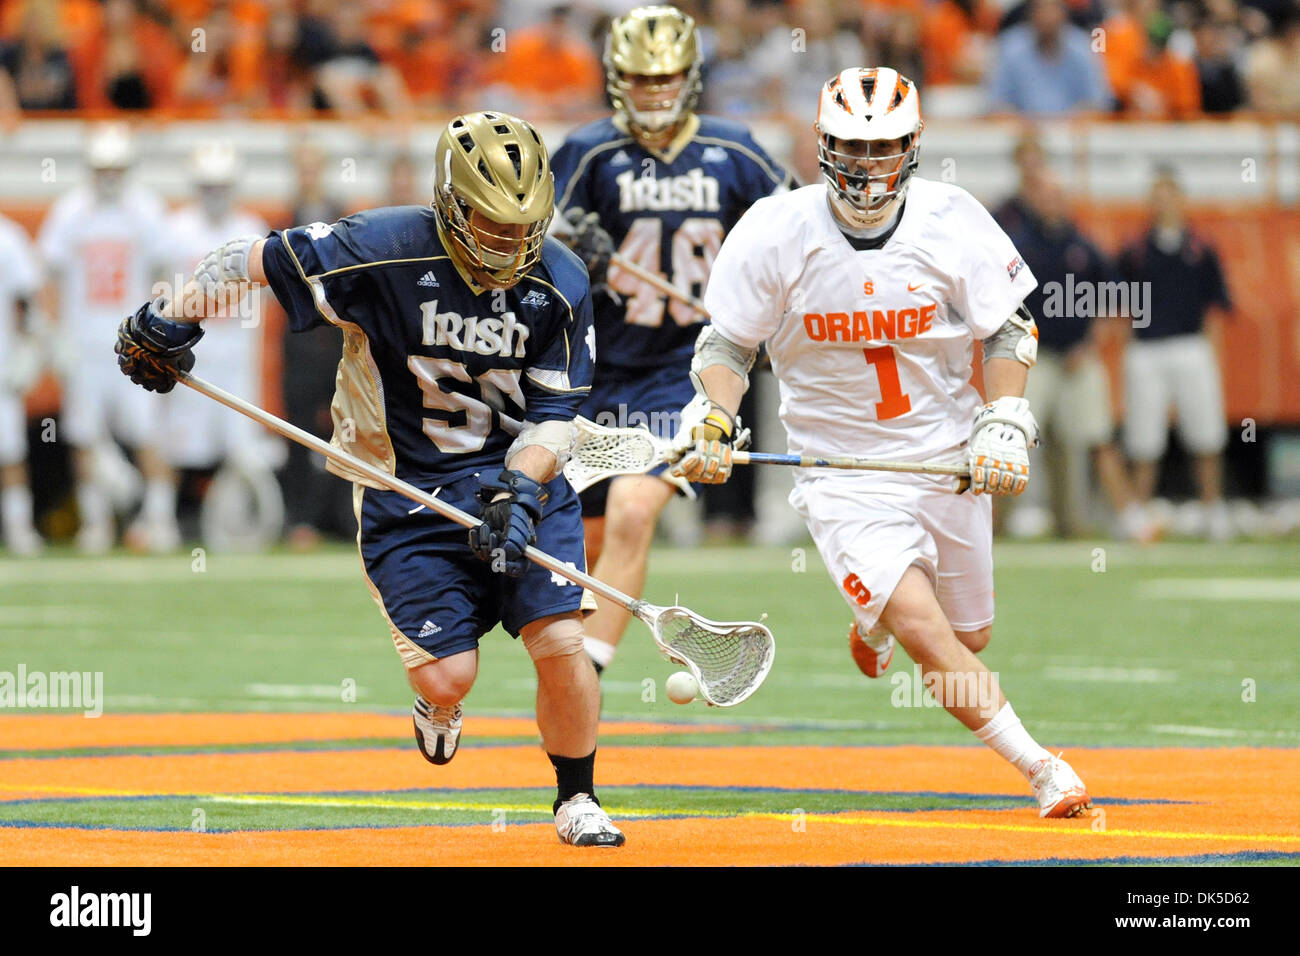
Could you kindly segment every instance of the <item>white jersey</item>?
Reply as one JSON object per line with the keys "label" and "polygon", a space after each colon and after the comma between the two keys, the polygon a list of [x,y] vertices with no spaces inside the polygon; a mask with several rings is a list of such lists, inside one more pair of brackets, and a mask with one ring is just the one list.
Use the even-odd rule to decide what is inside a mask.
{"label": "white jersey", "polygon": [[15,304],[17,300],[33,298],[40,284],[40,275],[31,241],[23,228],[8,218],[0,216],[0,262],[5,266],[0,271],[0,365],[5,360],[15,333]]}
{"label": "white jersey", "polygon": [[704,300],[714,326],[729,340],[752,349],[765,341],[780,385],[781,414],[792,453],[921,460],[947,454],[968,440],[980,399],[970,380],[974,340],[987,338],[1007,320],[1037,283],[1007,236],[972,195],[957,186],[912,177],[898,227],[882,248],[857,252],[837,226],[828,205],[826,185],[821,183],[757,201],[727,236],[714,263]]}
{"label": "white jersey", "polygon": [[[179,209],[168,218],[167,227],[171,255],[167,265],[168,281],[176,288],[183,288],[198,264],[205,256],[228,240],[245,235],[265,236],[270,229],[261,218],[241,211],[233,211],[215,222],[197,205]],[[207,371],[201,373],[212,382],[227,388],[241,388],[245,383],[237,380],[241,371],[251,382],[252,372],[260,354],[257,348],[262,332],[248,295],[230,315],[216,317],[203,321],[205,335],[195,354]],[[227,378],[227,372],[236,377]]]}
{"label": "white jersey", "polygon": [[168,257],[162,200],[151,190],[132,185],[125,187],[117,200],[108,204],[97,201],[90,187],[77,188],[58,199],[42,225],[38,242],[40,254],[58,285],[60,315],[55,317],[84,354],[99,355],[112,347],[120,321],[152,297],[153,285]]}

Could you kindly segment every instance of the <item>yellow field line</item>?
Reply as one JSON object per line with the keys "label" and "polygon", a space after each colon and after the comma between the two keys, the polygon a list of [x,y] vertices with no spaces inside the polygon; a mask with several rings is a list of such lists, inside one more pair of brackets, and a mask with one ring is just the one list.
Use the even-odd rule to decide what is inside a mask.
{"label": "yellow field line", "polygon": [[[1300,836],[1261,834],[1235,834],[1182,831],[1135,830],[1119,828],[1087,829],[1075,827],[1057,829],[1022,824],[966,823],[955,821],[910,820],[880,817],[858,817],[835,814],[809,814],[804,817],[805,821],[833,823],[851,826],[878,826],[911,829],[989,830],[1007,832],[1025,832],[1047,834],[1096,835],[1162,839],[1300,843]],[[788,813],[746,813],[739,816],[754,819],[769,819],[790,822],[793,816]]]}
{"label": "yellow field line", "polygon": [[[1144,838],[1152,839],[1263,842],[1300,845],[1300,836],[1276,834],[1238,834],[1189,831],[1139,830],[1116,828],[1051,827],[1044,825],[963,822],[918,819],[914,810],[904,818],[876,816],[857,816],[841,813],[804,815],[804,822],[830,823],[845,826],[873,826],[909,829],[965,830]],[[550,810],[530,805],[457,802],[449,801],[405,801],[382,797],[319,797],[303,795],[245,794],[192,795],[196,801],[239,804],[338,807],[415,810],[503,811],[513,813],[549,816]],[[749,812],[734,814],[723,811],[611,807],[611,814],[624,817],[646,817],[667,816],[792,821],[791,813]],[[96,788],[32,785],[24,786],[0,784],[0,790],[66,793],[90,796],[127,797],[154,797],[166,794]]]}

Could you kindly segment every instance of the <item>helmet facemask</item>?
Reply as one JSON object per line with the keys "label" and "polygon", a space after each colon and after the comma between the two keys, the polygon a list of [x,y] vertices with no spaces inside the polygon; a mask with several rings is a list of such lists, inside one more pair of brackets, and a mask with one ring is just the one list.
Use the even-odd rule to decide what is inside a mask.
{"label": "helmet facemask", "polygon": [[446,185],[446,200],[437,204],[438,211],[446,216],[446,229],[463,257],[465,265],[479,284],[488,289],[509,289],[540,261],[543,244],[553,213],[542,220],[529,224],[507,224],[497,223],[473,208]]}
{"label": "helmet facemask", "polygon": [[[615,78],[609,80],[607,87],[616,108],[626,118],[629,128],[638,138],[655,139],[670,134],[677,129],[693,109],[700,93],[700,66],[697,61],[684,73],[659,75],[614,73]],[[654,81],[634,87],[635,77]],[[636,104],[639,97],[646,105],[639,108]]]}
{"label": "helmet facemask", "polygon": [[[880,211],[905,195],[908,181],[919,165],[919,135],[910,133],[900,138],[901,146],[893,147],[895,141],[839,140],[819,130],[819,166],[833,194],[842,202],[861,215],[869,216]],[[885,142],[890,143],[887,152],[876,154],[875,149]]]}

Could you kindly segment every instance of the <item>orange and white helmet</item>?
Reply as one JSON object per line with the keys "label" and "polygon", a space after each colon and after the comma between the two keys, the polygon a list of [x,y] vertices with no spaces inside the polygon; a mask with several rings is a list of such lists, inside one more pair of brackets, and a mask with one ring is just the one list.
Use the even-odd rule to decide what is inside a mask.
{"label": "orange and white helmet", "polygon": [[[890,68],[860,68],[848,68],[829,80],[822,89],[815,127],[819,136],[819,164],[834,198],[860,216],[875,212],[906,195],[908,181],[919,165],[919,137],[924,125],[920,113],[919,93],[914,82]],[[878,155],[869,148],[873,142],[901,140],[901,149]],[[884,170],[869,171],[890,160]],[[851,150],[844,147],[849,141],[856,144]]]}

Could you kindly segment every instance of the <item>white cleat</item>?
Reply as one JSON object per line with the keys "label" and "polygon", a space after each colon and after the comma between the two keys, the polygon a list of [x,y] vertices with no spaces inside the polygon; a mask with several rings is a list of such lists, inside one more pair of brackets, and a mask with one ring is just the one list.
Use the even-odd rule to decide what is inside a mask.
{"label": "white cleat", "polygon": [[29,527],[19,527],[5,534],[5,546],[17,556],[24,557],[39,555],[44,549],[44,541],[36,531]]}
{"label": "white cleat", "polygon": [[1039,767],[1032,775],[1030,785],[1040,805],[1040,818],[1064,818],[1073,817],[1091,809],[1091,801],[1081,780],[1071,767],[1058,756],[1042,760]]}
{"label": "white cleat", "polygon": [[413,708],[413,722],[416,741],[422,753],[429,762],[440,766],[449,763],[457,751],[462,725],[462,708],[460,703],[448,707],[436,706],[417,696]]}
{"label": "white cleat", "polygon": [[76,536],[75,545],[80,554],[97,555],[106,553],[112,548],[114,539],[113,531],[110,525],[89,525],[81,527]]}
{"label": "white cleat", "polygon": [[625,836],[612,822],[608,815],[592,797],[585,793],[578,793],[560,805],[555,814],[557,832],[562,843],[575,846],[601,846],[616,847],[625,844]]}
{"label": "white cleat", "polygon": [[164,554],[173,552],[179,549],[181,542],[179,529],[175,521],[141,518],[131,524],[124,536],[124,543],[128,549],[136,553],[151,554]]}

